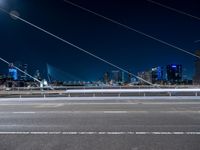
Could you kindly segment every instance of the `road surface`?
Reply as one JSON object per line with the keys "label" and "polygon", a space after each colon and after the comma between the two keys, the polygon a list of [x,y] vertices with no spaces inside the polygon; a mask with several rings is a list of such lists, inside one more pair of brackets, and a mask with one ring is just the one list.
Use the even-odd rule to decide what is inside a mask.
{"label": "road surface", "polygon": [[34,149],[49,150],[135,150],[200,150],[200,101],[198,98],[178,99],[180,98],[166,99],[158,98],[154,100],[153,98],[149,99],[136,99],[132,98],[128,99],[119,99],[115,98],[107,100],[101,98],[90,100],[85,97],[83,101],[78,99],[74,100],[66,98],[58,99],[60,98],[50,99],[0,99],[0,150],[30,150]]}

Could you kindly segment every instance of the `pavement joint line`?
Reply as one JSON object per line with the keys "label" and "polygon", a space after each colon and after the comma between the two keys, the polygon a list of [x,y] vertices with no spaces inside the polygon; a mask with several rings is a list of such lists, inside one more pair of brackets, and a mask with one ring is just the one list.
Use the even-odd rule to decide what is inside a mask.
{"label": "pavement joint line", "polygon": [[54,132],[0,132],[0,135],[200,135],[200,132],[136,132],[132,131],[126,132],[96,132],[93,131],[89,132],[91,131],[84,132],[78,131],[80,132],[61,132],[58,131]]}

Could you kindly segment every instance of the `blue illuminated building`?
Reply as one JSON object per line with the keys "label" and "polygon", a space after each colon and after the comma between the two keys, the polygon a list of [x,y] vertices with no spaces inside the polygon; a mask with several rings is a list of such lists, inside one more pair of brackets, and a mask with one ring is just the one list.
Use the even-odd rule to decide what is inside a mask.
{"label": "blue illuminated building", "polygon": [[13,68],[9,68],[9,76],[14,80],[18,80],[18,74],[17,69]]}
{"label": "blue illuminated building", "polygon": [[157,66],[159,67],[156,67],[152,68],[152,82],[153,84],[157,82],[159,82],[163,80],[163,67]]}

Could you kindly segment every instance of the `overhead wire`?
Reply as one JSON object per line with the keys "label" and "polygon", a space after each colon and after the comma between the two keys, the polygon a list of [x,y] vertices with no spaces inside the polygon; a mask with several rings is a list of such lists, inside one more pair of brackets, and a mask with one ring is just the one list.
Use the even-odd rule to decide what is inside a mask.
{"label": "overhead wire", "polygon": [[24,71],[18,67],[4,59],[0,57],[0,60],[9,65],[11,65],[11,66],[24,74],[38,82],[40,83],[42,82],[28,73]]}

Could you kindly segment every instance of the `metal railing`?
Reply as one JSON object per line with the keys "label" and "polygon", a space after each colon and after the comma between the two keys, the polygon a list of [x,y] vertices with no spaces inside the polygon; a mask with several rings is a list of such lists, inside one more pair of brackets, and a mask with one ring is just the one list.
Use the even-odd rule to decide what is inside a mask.
{"label": "metal railing", "polygon": [[130,97],[139,96],[167,96],[200,96],[200,88],[194,88],[196,87],[188,88],[190,87],[184,88],[179,87],[173,88],[164,88],[160,89],[156,88],[146,88],[142,87],[132,88],[126,88],[122,87],[114,88],[75,88],[68,87],[68,88],[59,89],[55,90],[43,90],[39,88],[29,89],[14,89],[6,91],[4,90],[0,90],[0,98],[5,97],[21,97],[19,98],[26,97],[45,97],[43,98],[50,97],[127,97],[132,96]]}

